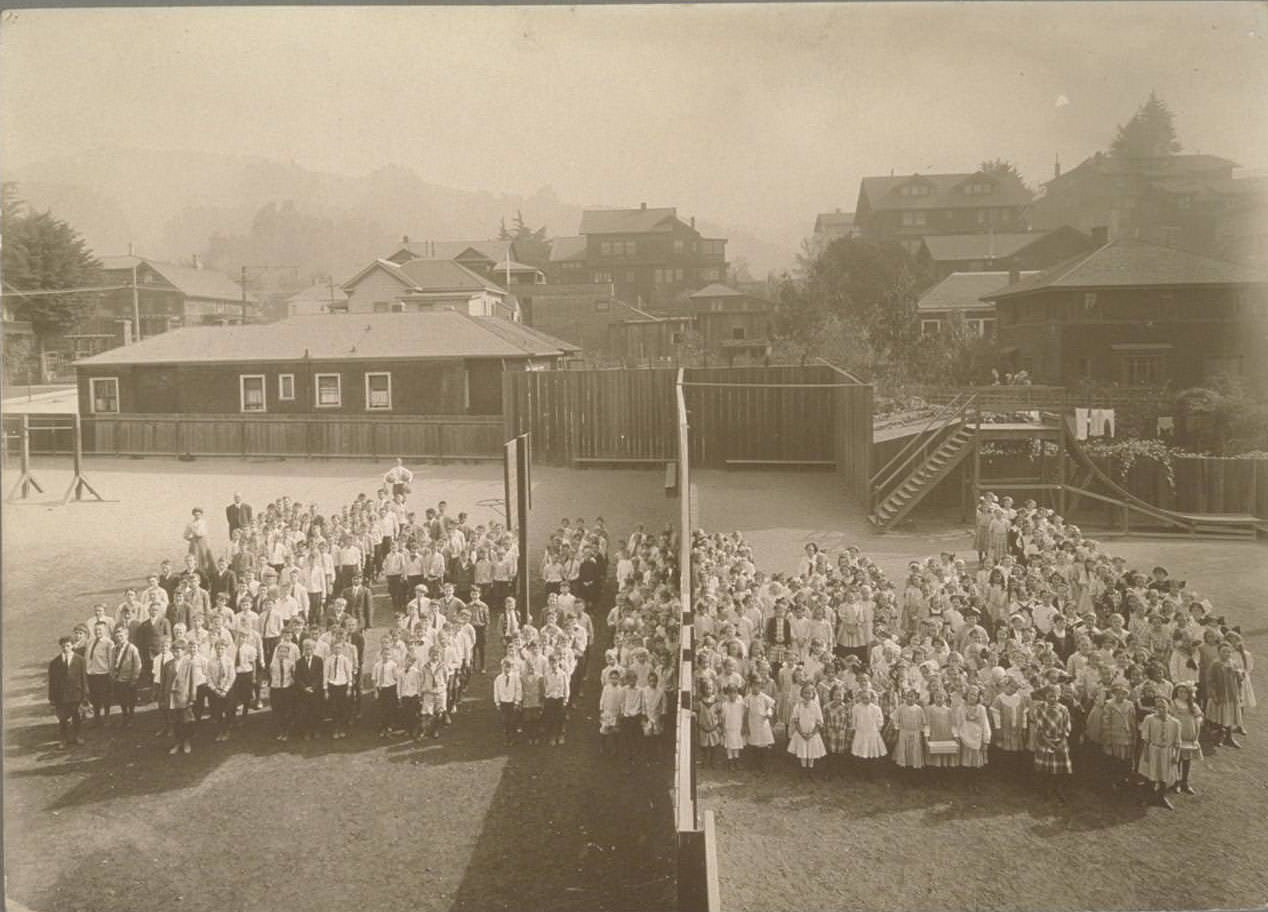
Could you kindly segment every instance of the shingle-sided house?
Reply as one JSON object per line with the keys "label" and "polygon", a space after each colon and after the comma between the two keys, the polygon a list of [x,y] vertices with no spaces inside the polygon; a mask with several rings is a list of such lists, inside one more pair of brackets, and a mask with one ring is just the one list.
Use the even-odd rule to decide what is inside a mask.
{"label": "shingle-sided house", "polygon": [[999,343],[1014,369],[1026,369],[1037,382],[1070,385],[1082,381],[1185,388],[1207,383],[1221,375],[1237,377],[1263,390],[1268,362],[1268,279],[1262,269],[1135,240],[1121,239],[982,296],[996,306]]}
{"label": "shingle-sided house", "polygon": [[502,376],[505,371],[554,369],[578,347],[526,326],[496,317],[476,317],[452,310],[420,313],[332,314],[293,317],[267,325],[183,328],[76,362],[81,415],[165,414],[170,415],[318,415],[322,414],[447,415],[493,415],[501,413]]}

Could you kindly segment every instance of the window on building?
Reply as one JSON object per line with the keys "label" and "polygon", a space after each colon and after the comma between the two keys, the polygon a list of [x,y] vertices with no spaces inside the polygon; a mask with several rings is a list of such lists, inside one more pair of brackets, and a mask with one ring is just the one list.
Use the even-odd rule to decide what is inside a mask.
{"label": "window on building", "polygon": [[1122,379],[1125,384],[1137,386],[1155,386],[1162,385],[1165,381],[1165,357],[1160,354],[1134,354],[1123,356],[1122,365]]}
{"label": "window on building", "polygon": [[240,375],[240,408],[242,412],[266,412],[265,380],[264,375]]}
{"label": "window on building", "polygon": [[600,241],[600,255],[604,257],[608,257],[612,255],[612,243],[609,241]]}
{"label": "window on building", "polygon": [[681,345],[684,340],[684,333],[681,331],[675,331],[671,333],[670,341],[673,346]]}
{"label": "window on building", "polygon": [[316,374],[315,381],[316,407],[321,408],[337,407],[341,406],[341,374]]}
{"label": "window on building", "polygon": [[90,394],[93,414],[115,414],[119,412],[119,395],[117,378],[109,377],[107,378],[91,378],[90,383]]}
{"label": "window on building", "polygon": [[281,401],[293,401],[295,398],[295,378],[294,374],[280,374],[278,378],[278,399]]}
{"label": "window on building", "polygon": [[742,326],[732,327],[732,339],[736,341],[741,341],[746,339],[746,328]]}
{"label": "window on building", "polygon": [[995,337],[995,319],[984,318],[978,322],[980,323],[980,336],[984,339],[991,339]]}
{"label": "window on building", "polygon": [[922,319],[920,324],[922,336],[932,336],[940,334],[941,322],[939,319]]}
{"label": "window on building", "polygon": [[598,312],[606,312],[610,310],[610,302],[606,299],[600,299],[595,302],[594,309]]}
{"label": "window on building", "polygon": [[366,396],[366,410],[390,410],[392,406],[391,399],[391,374],[387,372],[367,372],[365,376]]}
{"label": "window on building", "polygon": [[374,313],[384,313],[389,312],[391,302],[385,301],[374,301],[372,307]]}
{"label": "window on building", "polygon": [[714,268],[706,268],[699,271],[699,274],[702,281],[710,282],[711,281],[719,281],[721,277],[718,269]]}
{"label": "window on building", "polygon": [[931,191],[928,185],[921,183],[905,184],[900,191],[901,195],[912,197],[928,196]]}
{"label": "window on building", "polygon": [[406,312],[406,307],[405,302],[400,301],[390,303],[389,311],[393,313],[402,313]]}
{"label": "window on building", "polygon": [[925,226],[927,223],[927,213],[922,210],[910,210],[902,212],[901,221],[903,226],[911,227],[916,226]]}
{"label": "window on building", "polygon": [[1092,375],[1092,363],[1090,358],[1083,357],[1078,359],[1077,364],[1077,376],[1081,379],[1091,379]]}
{"label": "window on building", "polygon": [[674,253],[681,255],[684,251],[685,247],[683,239],[674,239],[673,245]]}
{"label": "window on building", "polygon": [[612,283],[612,273],[607,271],[597,271],[593,273],[593,283],[609,284]]}
{"label": "window on building", "polygon": [[1083,311],[1085,316],[1089,318],[1095,318],[1099,316],[1099,310],[1097,296],[1095,292],[1090,292],[1083,295]]}

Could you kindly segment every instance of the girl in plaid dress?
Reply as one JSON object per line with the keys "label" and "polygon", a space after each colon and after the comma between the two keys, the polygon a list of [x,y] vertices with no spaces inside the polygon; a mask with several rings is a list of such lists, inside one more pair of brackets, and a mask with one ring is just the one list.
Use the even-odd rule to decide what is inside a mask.
{"label": "girl in plaid dress", "polygon": [[714,693],[714,687],[711,679],[703,679],[700,686],[701,696],[697,699],[695,714],[700,748],[709,767],[714,765],[715,749],[723,743],[723,734],[718,713],[717,699]]}
{"label": "girl in plaid dress", "polygon": [[1032,707],[1032,722],[1035,731],[1034,744],[1034,768],[1037,773],[1049,777],[1049,788],[1060,804],[1065,802],[1062,776],[1072,775],[1068,738],[1071,728],[1070,712],[1060,701],[1060,689],[1055,687],[1048,687],[1043,694],[1043,701]]}
{"label": "girl in plaid dress", "polygon": [[824,726],[823,737],[828,754],[835,759],[831,761],[839,772],[845,756],[849,752],[852,733],[851,728],[852,719],[851,706],[845,702],[843,685],[837,684],[832,687],[829,693],[829,699],[824,710]]}

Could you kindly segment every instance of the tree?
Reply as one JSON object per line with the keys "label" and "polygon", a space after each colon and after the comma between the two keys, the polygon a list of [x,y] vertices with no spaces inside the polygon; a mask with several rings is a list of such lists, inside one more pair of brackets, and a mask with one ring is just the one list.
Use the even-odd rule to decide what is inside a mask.
{"label": "tree", "polygon": [[508,230],[504,218],[499,225],[498,240],[514,242],[517,256],[519,260],[529,265],[543,267],[549,262],[550,244],[546,236],[547,230],[545,226],[534,229],[527,224],[521,211],[517,210],[512,226]]}
{"label": "tree", "polygon": [[69,224],[53,216],[50,211],[34,212],[18,197],[16,185],[5,182],[0,203],[0,227],[4,240],[0,264],[7,297],[12,304],[15,319],[29,321],[40,340],[73,328],[93,309],[93,298],[88,295],[72,293],[24,297],[10,292],[81,288],[99,284],[99,263],[93,256],[85,242]]}
{"label": "tree", "polygon": [[1151,158],[1167,156],[1179,152],[1181,148],[1174,126],[1174,117],[1166,103],[1152,91],[1148,98],[1126,124],[1119,126],[1111,145],[1111,153],[1126,158]]}
{"label": "tree", "polygon": [[1001,177],[1013,176],[1024,185],[1025,181],[1015,163],[1005,159],[997,158],[990,160],[986,160],[980,163],[978,170],[984,174]]}

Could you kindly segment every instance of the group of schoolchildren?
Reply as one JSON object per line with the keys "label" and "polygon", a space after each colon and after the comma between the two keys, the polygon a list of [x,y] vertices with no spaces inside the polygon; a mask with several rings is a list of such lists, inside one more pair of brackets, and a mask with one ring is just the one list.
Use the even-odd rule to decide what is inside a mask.
{"label": "group of schoolchildren", "polygon": [[670,527],[656,535],[640,523],[618,551],[615,567],[616,594],[607,618],[612,637],[601,674],[602,688],[599,699],[599,725],[602,754],[628,762],[656,760],[665,744],[665,715],[672,707],[672,700],[666,695],[677,691],[677,662],[681,609],[678,597],[678,537]]}
{"label": "group of schoolchildren", "polygon": [[[473,526],[464,512],[452,517],[443,501],[419,518],[406,507],[402,485],[384,485],[373,500],[363,495],[330,516],[286,496],[270,503],[259,516],[236,495],[227,510],[231,541],[219,561],[206,553],[200,510],[196,511],[189,551],[179,572],[166,560],[144,589],[129,589],[115,612],[98,603],[91,618],[59,641],[60,653],[49,665],[49,695],[58,717],[62,746],[81,742],[82,711],[90,708],[95,722],[104,723],[117,705],[126,727],[139,703],[157,703],[161,737],[172,736],[171,754],[188,753],[203,717],[209,717],[216,741],[230,740],[235,721],[269,702],[279,742],[295,736],[311,740],[328,720],[332,739],[344,739],[372,695],[379,736],[439,737],[441,726],[451,722],[472,674],[484,672],[490,598],[503,600],[502,629],[518,627],[513,587],[519,558],[513,534],[498,523]],[[394,610],[373,662],[367,661],[366,632],[376,625],[372,584],[386,576]]]}
{"label": "group of schoolchildren", "polygon": [[1064,783],[1075,768],[1120,787],[1148,785],[1148,801],[1171,809],[1170,793],[1194,794],[1193,768],[1207,750],[1239,747],[1247,709],[1254,707],[1253,660],[1238,629],[1214,614],[1210,602],[1157,566],[1148,575],[1129,568],[1051,510],[989,494],[979,503],[975,566],[948,553],[909,563],[907,580],[897,586],[854,546],[832,558],[809,543],[795,575],[768,575],[756,567],[750,547],[739,534],[694,534],[695,724],[704,762],[739,766],[745,753],[759,770],[780,736],[809,777],[821,760],[836,774],[851,764],[868,776],[889,761],[910,781],[916,770],[968,770],[962,781],[973,791],[986,768],[1013,775],[1029,768],[1051,797],[1064,802]]}

